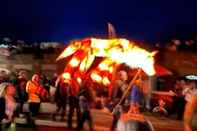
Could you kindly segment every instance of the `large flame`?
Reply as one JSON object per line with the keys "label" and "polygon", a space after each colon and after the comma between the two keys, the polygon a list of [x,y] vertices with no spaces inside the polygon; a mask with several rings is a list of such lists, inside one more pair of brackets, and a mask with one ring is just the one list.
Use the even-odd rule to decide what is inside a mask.
{"label": "large flame", "polygon": [[[156,53],[148,52],[148,51],[137,46],[133,43],[128,40],[124,39],[98,39],[92,38],[88,39],[84,39],[84,40],[71,43],[60,55],[57,59],[57,60],[73,55],[69,63],[71,65],[65,68],[70,68],[70,66],[74,68],[76,68],[75,72],[82,72],[78,74],[85,74],[89,69],[93,63],[96,57],[101,57],[105,58],[98,66],[95,70],[91,71],[90,77],[95,81],[101,83],[101,81],[104,85],[108,85],[110,84],[110,80],[107,75],[103,75],[103,74],[98,72],[106,71],[110,74],[112,74],[113,70],[115,64],[120,64],[124,63],[131,67],[132,68],[141,68],[146,74],[151,76],[155,74],[154,65],[154,54]],[[80,80],[79,77],[75,79],[80,83],[81,83],[81,78]],[[64,74],[68,79],[68,74]],[[72,77],[72,73],[71,76],[69,77]]]}
{"label": "large flame", "polygon": [[77,67],[79,64],[80,62],[81,61],[76,58],[74,58],[72,59],[71,60],[69,64],[73,67]]}
{"label": "large flame", "polygon": [[102,77],[96,72],[92,72],[91,75],[92,80],[94,80],[96,82],[100,83],[102,81]]}
{"label": "large flame", "polygon": [[62,74],[62,77],[65,79],[69,79],[70,81],[71,78],[70,73],[66,72]]}

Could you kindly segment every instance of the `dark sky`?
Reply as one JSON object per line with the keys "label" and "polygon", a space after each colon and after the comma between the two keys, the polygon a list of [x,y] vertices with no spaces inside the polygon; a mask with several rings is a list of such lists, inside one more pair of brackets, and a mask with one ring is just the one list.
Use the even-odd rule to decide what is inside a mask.
{"label": "dark sky", "polygon": [[107,22],[111,22],[115,27],[118,35],[124,37],[149,41],[156,41],[164,39],[168,37],[180,36],[182,37],[190,35],[188,34],[195,35],[197,32],[197,0],[0,0],[0,37],[7,36],[17,39],[21,39],[35,41],[66,41],[77,38],[81,38],[89,36],[106,36],[107,32]]}

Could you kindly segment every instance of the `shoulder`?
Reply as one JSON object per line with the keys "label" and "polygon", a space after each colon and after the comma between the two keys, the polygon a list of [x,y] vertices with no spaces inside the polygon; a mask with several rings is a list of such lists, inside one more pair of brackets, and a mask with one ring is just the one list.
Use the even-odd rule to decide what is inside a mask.
{"label": "shoulder", "polygon": [[31,84],[33,82],[31,81],[27,81],[27,85]]}

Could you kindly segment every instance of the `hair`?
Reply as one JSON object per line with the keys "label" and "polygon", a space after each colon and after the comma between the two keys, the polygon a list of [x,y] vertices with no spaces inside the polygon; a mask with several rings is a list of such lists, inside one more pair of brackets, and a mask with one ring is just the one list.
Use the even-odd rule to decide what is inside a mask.
{"label": "hair", "polygon": [[40,77],[38,74],[34,74],[32,77],[32,81],[34,81],[36,77]]}
{"label": "hair", "polygon": [[138,86],[140,86],[141,82],[141,81],[142,80],[138,79],[134,81],[134,85],[135,84]]}
{"label": "hair", "polygon": [[10,83],[2,83],[0,89],[0,97],[5,97],[7,91],[7,87],[12,86],[12,84]]}

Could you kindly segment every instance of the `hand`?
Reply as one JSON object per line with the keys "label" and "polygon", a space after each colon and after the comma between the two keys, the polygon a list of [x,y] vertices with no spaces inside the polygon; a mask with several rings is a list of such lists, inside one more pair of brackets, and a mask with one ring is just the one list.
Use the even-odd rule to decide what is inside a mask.
{"label": "hand", "polygon": [[171,90],[170,89],[169,93],[174,96],[177,94]]}

